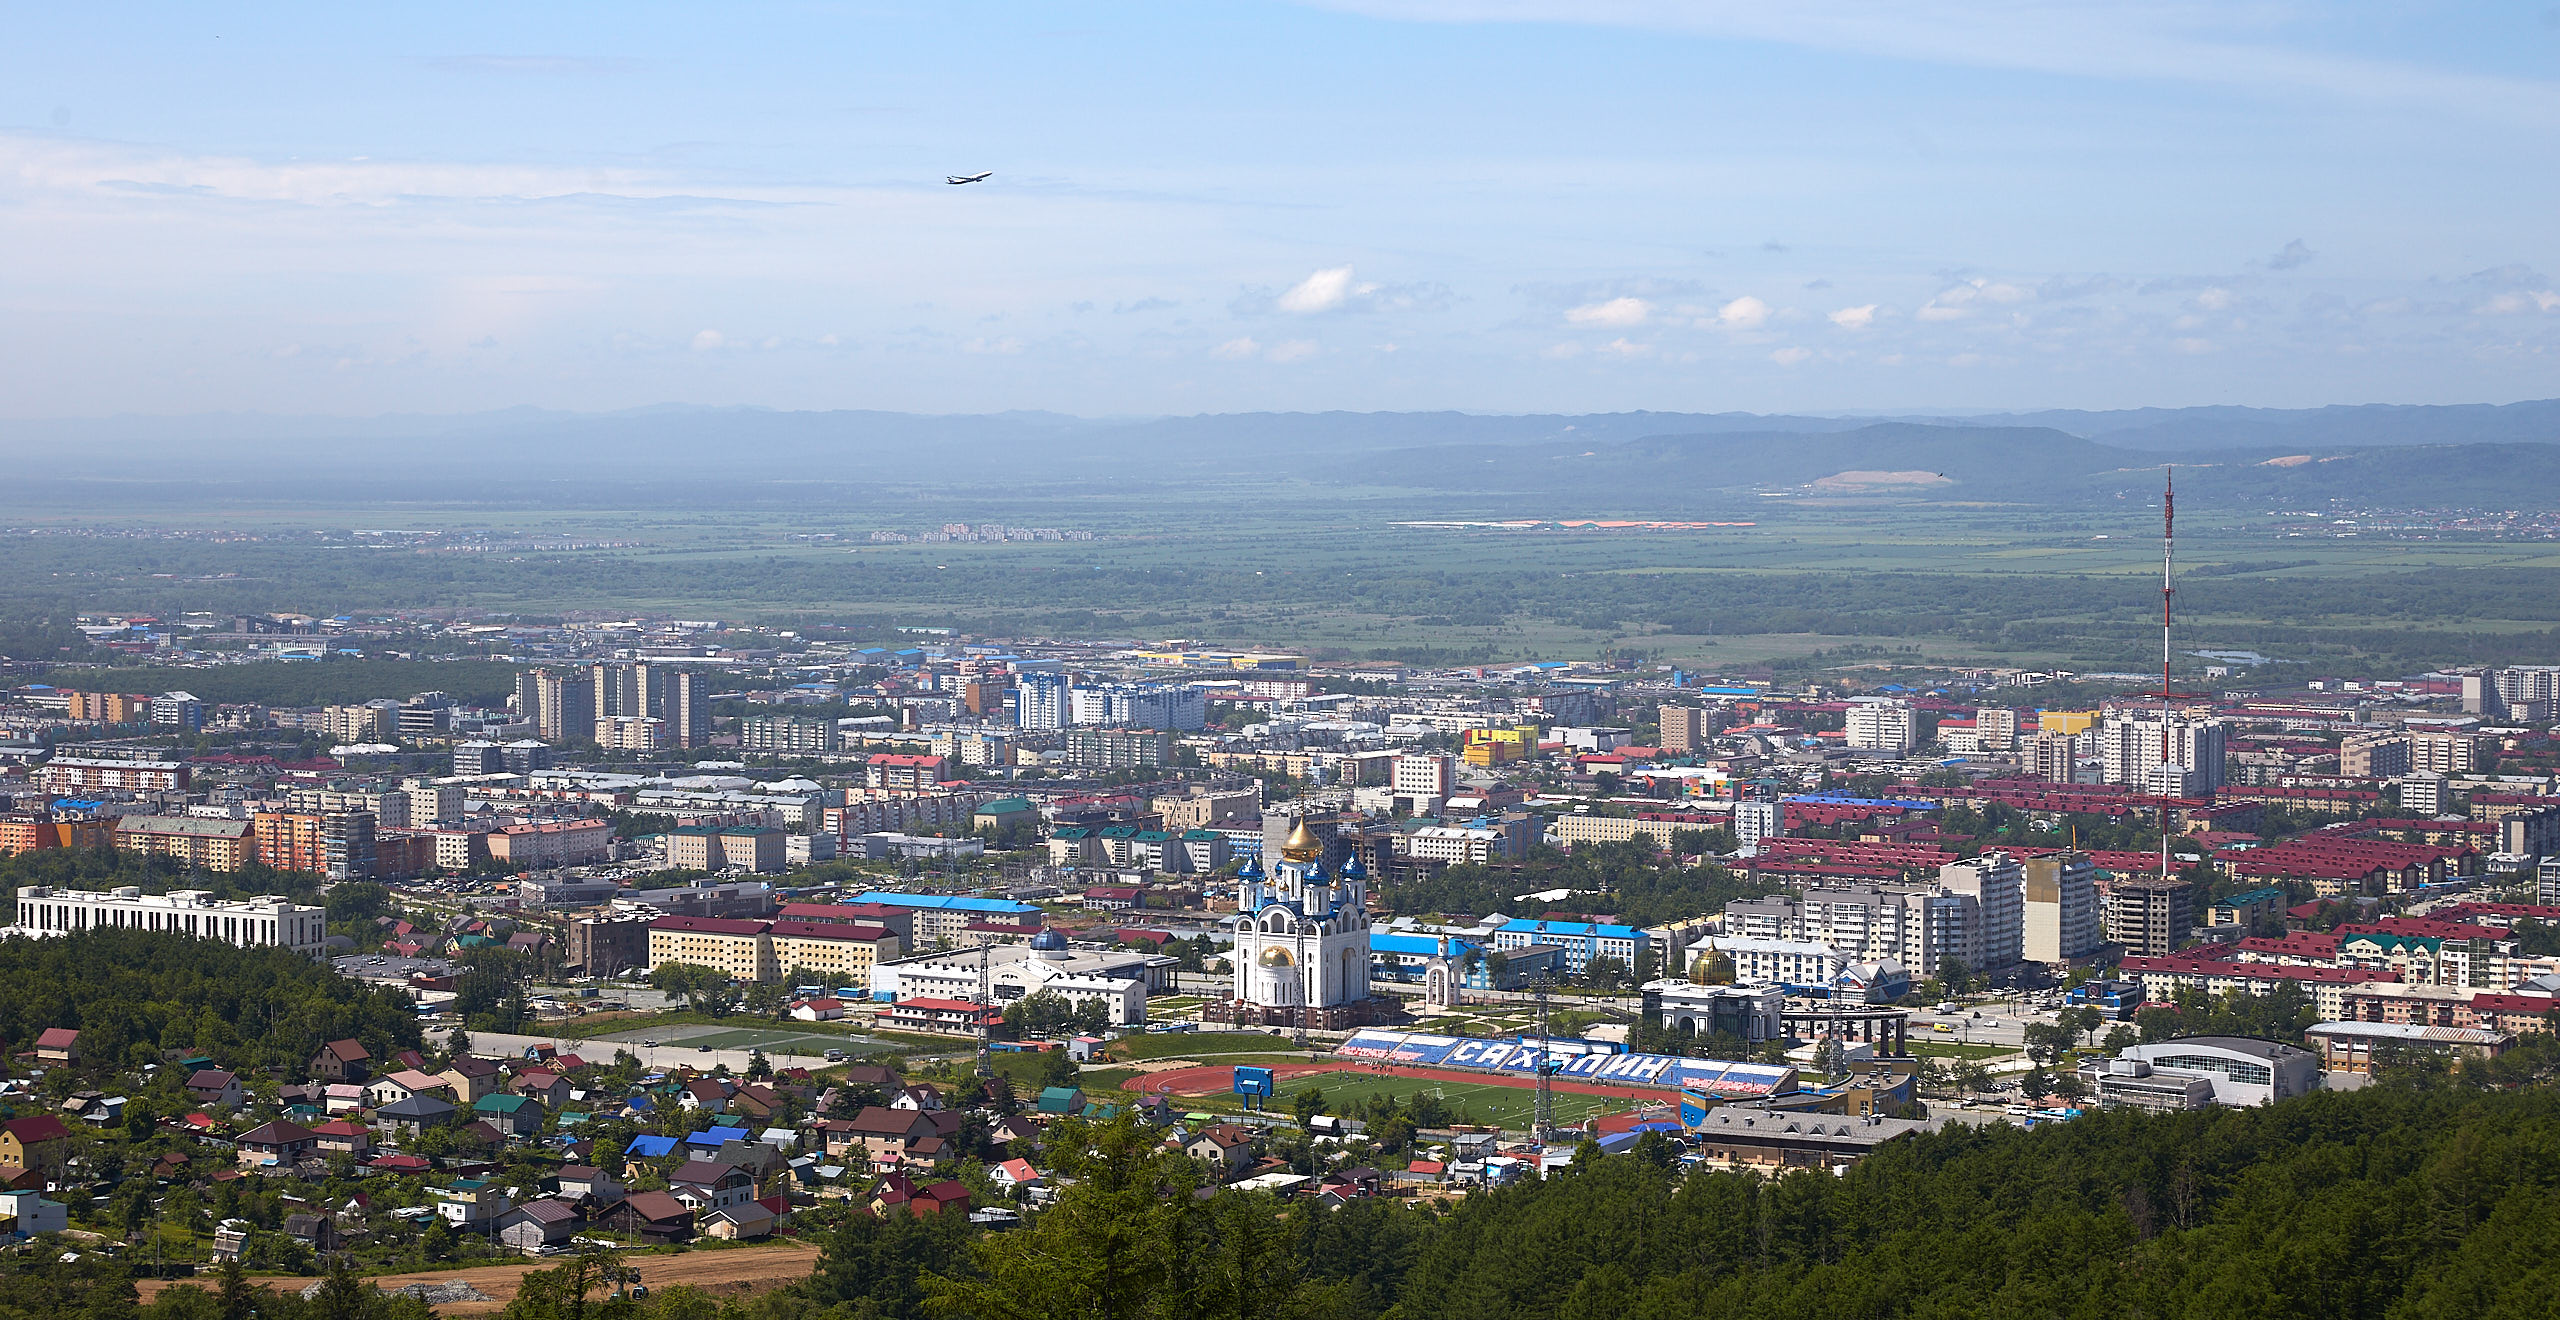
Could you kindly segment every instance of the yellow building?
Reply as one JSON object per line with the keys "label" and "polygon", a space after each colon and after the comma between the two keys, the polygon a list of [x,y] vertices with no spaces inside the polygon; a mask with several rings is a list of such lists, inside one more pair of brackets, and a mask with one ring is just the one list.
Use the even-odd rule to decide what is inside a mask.
{"label": "yellow building", "polygon": [[2039,711],[2040,732],[2076,735],[2089,731],[2098,721],[2098,711],[2053,711]]}
{"label": "yellow building", "polygon": [[769,932],[772,961],[780,974],[800,969],[820,975],[831,985],[868,986],[871,968],[879,961],[895,959],[903,949],[898,935],[881,925],[787,918],[774,921]]}
{"label": "yellow building", "polygon": [[1539,730],[1534,724],[1509,727],[1468,729],[1463,733],[1463,758],[1469,766],[1486,768],[1534,756],[1538,746]]}
{"label": "yellow building", "polygon": [[243,820],[131,815],[120,818],[113,835],[117,849],[145,856],[167,856],[208,871],[231,873],[242,869],[250,859],[252,822]]}
{"label": "yellow building", "polygon": [[651,922],[648,940],[648,963],[652,969],[672,962],[711,967],[735,982],[773,981],[779,975],[768,921],[684,916],[668,916]]}

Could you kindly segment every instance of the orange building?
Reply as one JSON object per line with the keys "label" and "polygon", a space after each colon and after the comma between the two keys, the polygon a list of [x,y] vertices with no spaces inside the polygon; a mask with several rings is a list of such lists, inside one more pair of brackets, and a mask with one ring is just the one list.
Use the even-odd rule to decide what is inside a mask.
{"label": "orange building", "polygon": [[56,819],[48,812],[37,811],[0,816],[0,853],[27,852],[51,848],[82,848],[103,846],[112,839],[112,821],[80,819]]}
{"label": "orange building", "polygon": [[116,724],[148,722],[150,697],[140,694],[108,693],[87,693],[68,690],[67,718],[74,721]]}
{"label": "orange building", "polygon": [[285,813],[263,812],[255,815],[252,824],[254,854],[259,861],[275,869],[325,874],[328,869],[328,851],[323,816],[315,813]]}

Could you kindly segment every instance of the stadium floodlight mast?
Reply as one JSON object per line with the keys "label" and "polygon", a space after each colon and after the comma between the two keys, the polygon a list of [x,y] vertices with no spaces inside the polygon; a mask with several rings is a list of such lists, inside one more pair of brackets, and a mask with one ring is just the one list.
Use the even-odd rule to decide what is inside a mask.
{"label": "stadium floodlight mast", "polygon": [[1553,1141],[1555,1133],[1548,1009],[1549,974],[1543,968],[1533,984],[1539,1037],[1539,1050],[1535,1063],[1535,1098],[1533,1114],[1533,1134],[1541,1144]]}

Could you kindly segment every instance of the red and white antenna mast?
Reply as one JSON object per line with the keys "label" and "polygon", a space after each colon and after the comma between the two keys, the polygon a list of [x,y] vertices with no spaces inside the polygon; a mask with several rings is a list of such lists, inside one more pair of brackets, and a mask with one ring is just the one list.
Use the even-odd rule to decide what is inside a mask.
{"label": "red and white antenna mast", "polygon": [[[2173,468],[2164,466],[2162,617],[2161,747],[2159,764],[2164,768],[2172,764],[2173,750],[2171,668],[2172,649],[2174,533],[2174,489]],[[2165,882],[2171,878],[2168,808],[2164,801],[2161,810],[2161,877]]]}

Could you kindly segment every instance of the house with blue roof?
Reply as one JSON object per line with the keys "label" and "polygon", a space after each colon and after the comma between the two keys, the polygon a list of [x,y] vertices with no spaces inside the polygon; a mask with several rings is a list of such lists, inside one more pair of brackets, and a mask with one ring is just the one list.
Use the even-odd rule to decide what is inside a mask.
{"label": "house with blue roof", "polygon": [[626,1157],[642,1159],[655,1159],[664,1158],[674,1153],[680,1143],[676,1137],[645,1134],[635,1135],[626,1147],[624,1153]]}
{"label": "house with blue roof", "polygon": [[715,1126],[689,1135],[685,1138],[685,1144],[716,1150],[729,1141],[748,1141],[752,1139],[751,1131],[743,1127]]}

